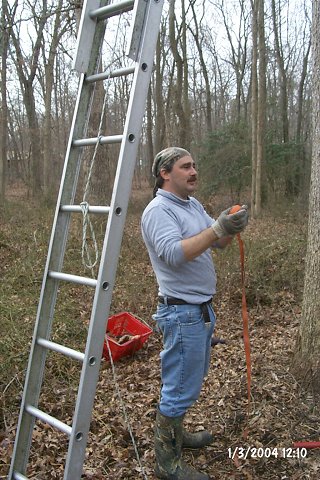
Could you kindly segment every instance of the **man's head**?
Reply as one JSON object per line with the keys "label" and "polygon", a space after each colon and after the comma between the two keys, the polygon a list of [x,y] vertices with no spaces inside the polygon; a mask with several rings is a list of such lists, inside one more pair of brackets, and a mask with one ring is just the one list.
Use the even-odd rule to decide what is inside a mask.
{"label": "man's head", "polygon": [[179,147],[168,147],[157,154],[154,160],[152,168],[152,172],[153,176],[157,178],[160,174],[160,170],[163,169],[167,171],[171,171],[173,164],[179,159],[185,156],[190,156],[190,153],[186,150]]}
{"label": "man's head", "polygon": [[159,187],[172,192],[183,198],[187,198],[189,193],[194,192],[197,177],[197,173],[195,169],[195,164],[190,154],[187,150],[177,147],[170,147],[163,150],[156,155],[153,163],[152,172],[156,179],[154,191],[154,197]]}

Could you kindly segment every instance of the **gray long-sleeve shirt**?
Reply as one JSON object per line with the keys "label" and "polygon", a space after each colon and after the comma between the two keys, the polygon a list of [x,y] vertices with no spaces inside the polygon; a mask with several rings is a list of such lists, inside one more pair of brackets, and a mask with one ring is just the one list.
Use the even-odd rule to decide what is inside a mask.
{"label": "gray long-sleeve shirt", "polygon": [[148,205],[142,215],[142,233],[159,286],[159,295],[178,298],[192,304],[199,304],[207,301],[216,293],[216,275],[210,248],[193,260],[187,261],[182,250],[181,240],[191,237],[212,225],[213,220],[206,212],[200,202],[193,197],[184,200],[169,192],[159,189],[156,196]]}

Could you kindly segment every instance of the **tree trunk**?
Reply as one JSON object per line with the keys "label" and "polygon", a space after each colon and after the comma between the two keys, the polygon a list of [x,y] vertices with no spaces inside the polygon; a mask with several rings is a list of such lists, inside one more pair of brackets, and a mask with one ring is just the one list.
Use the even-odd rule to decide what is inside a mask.
{"label": "tree trunk", "polygon": [[255,216],[258,217],[261,215],[262,189],[262,173],[264,164],[265,144],[265,135],[266,89],[266,51],[265,40],[264,17],[264,0],[258,0],[258,46],[259,58],[258,81],[258,114],[257,137],[257,160],[256,175]]}
{"label": "tree trunk", "polygon": [[183,95],[182,93],[183,101],[183,108],[185,123],[185,137],[184,144],[186,149],[190,151],[191,143],[191,111],[189,97],[189,79],[188,70],[187,47],[187,26],[185,6],[185,0],[182,0],[182,47],[183,69]]}
{"label": "tree trunk", "polygon": [[153,184],[152,171],[152,167],[154,155],[153,140],[153,135],[152,128],[153,124],[152,105],[152,96],[151,83],[148,90],[147,105],[147,109],[146,113],[147,117],[147,122],[146,131],[147,141],[148,171],[148,178],[150,186]]}
{"label": "tree trunk", "polygon": [[265,139],[265,126],[266,96],[266,53],[265,42],[264,19],[264,0],[255,0],[252,5],[252,15],[253,47],[252,70],[252,214],[254,218],[258,218],[261,214],[262,182],[262,172],[264,161]]}
{"label": "tree trunk", "polygon": [[[47,19],[47,1],[43,0],[41,16],[36,19],[38,23],[36,27],[37,34],[32,49],[32,54],[29,61],[24,57],[21,46],[21,40],[12,29],[11,36],[15,50],[15,64],[18,75],[23,97],[28,122],[30,141],[29,155],[31,167],[30,172],[29,187],[31,186],[33,195],[39,195],[41,192],[41,175],[40,160],[41,156],[39,124],[36,109],[36,102],[34,92],[34,82],[39,65],[39,58],[41,47],[43,40],[43,34]],[[17,2],[15,4],[15,11],[16,13]]]}
{"label": "tree trunk", "polygon": [[56,61],[56,57],[58,45],[66,27],[61,25],[61,18],[62,0],[59,0],[57,6],[51,44],[47,61],[45,58],[45,50],[43,56],[45,64],[45,76],[44,95],[45,107],[44,130],[44,139],[43,143],[44,147],[43,158],[43,191],[46,196],[50,198],[54,185],[55,175],[54,177],[52,170],[53,159],[52,148],[52,101],[54,81],[54,66]]}
{"label": "tree trunk", "polygon": [[210,83],[206,61],[203,54],[203,49],[201,44],[198,17],[197,12],[196,14],[194,3],[191,4],[191,5],[195,27],[195,31],[191,31],[196,44],[199,56],[199,60],[205,84],[206,104],[206,129],[207,133],[212,132],[212,104]]}
{"label": "tree trunk", "polygon": [[230,62],[234,70],[236,79],[236,93],[235,102],[236,110],[235,112],[236,122],[240,122],[242,117],[241,110],[242,112],[242,105],[241,101],[242,97],[243,85],[247,61],[247,39],[246,16],[245,10],[246,2],[245,0],[239,0],[240,14],[237,22],[238,26],[238,37],[236,46],[233,38],[234,24],[229,27],[226,14],[226,9],[223,1],[219,7],[225,28],[231,51],[231,57]]}
{"label": "tree trunk", "polygon": [[41,182],[41,166],[40,161],[41,155],[40,140],[39,136],[40,136],[38,119],[36,111],[35,100],[33,86],[33,82],[27,81],[25,85],[23,94],[27,117],[30,135],[30,139],[29,143],[30,147],[30,160],[31,168],[29,172],[30,175],[29,180],[29,186],[31,186],[31,191],[33,196],[37,196],[42,193]]}
{"label": "tree trunk", "polygon": [[[163,85],[164,69],[165,61],[164,44],[163,39],[165,34],[166,28],[165,30],[166,25],[162,24],[157,43],[156,50],[155,80],[154,95],[155,108],[154,137],[155,137],[154,144],[154,152],[152,153],[157,153],[165,147],[166,127],[164,104],[163,91]],[[163,63],[161,66],[161,59],[163,55]],[[151,173],[151,164],[150,166],[150,175]],[[152,158],[150,161],[153,162]],[[169,99],[166,100],[169,102]]]}
{"label": "tree trunk", "polygon": [[311,47],[311,40],[310,38],[306,51],[305,55],[303,59],[303,63],[300,81],[298,91],[298,110],[297,117],[296,140],[298,144],[303,140],[302,135],[302,121],[304,93],[304,89],[308,70],[309,59],[309,55]]}
{"label": "tree trunk", "polygon": [[[177,70],[176,80],[174,85],[173,94],[174,112],[179,120],[178,128],[179,128],[178,136],[179,140],[179,146],[188,149],[190,148],[191,141],[189,112],[186,88],[187,88],[186,76],[187,66],[186,67],[187,58],[186,45],[183,44],[182,56],[180,55],[178,46],[179,44],[179,36],[176,37],[175,22],[175,0],[172,0],[169,5],[169,37],[171,49]],[[184,14],[184,7],[183,10],[183,16]]]}
{"label": "tree trunk", "polygon": [[311,39],[310,37],[303,60],[303,64],[301,76],[299,84],[297,101],[298,99],[297,125],[296,132],[296,140],[298,147],[295,178],[295,185],[297,185],[298,191],[302,197],[302,202],[304,203],[308,201],[306,192],[308,191],[307,179],[309,178],[307,172],[308,172],[308,168],[306,159],[305,144],[303,136],[303,119],[304,97],[304,92],[308,69],[309,61],[309,56],[311,48]]}
{"label": "tree trunk", "polygon": [[256,205],[257,201],[256,196],[257,168],[257,136],[258,114],[258,76],[257,72],[258,66],[258,7],[258,0],[252,0],[251,4],[252,6],[252,61],[251,82],[252,98],[251,102],[252,128],[252,170],[251,207],[252,217],[256,218]]}
{"label": "tree trunk", "polygon": [[0,140],[1,144],[0,173],[0,204],[3,204],[5,200],[6,173],[7,161],[7,140],[8,136],[7,129],[8,118],[7,95],[7,59],[9,39],[9,32],[7,22],[7,0],[2,0],[1,25],[1,97],[1,134]]}
{"label": "tree trunk", "polygon": [[280,97],[281,107],[282,129],[282,141],[286,144],[289,140],[289,130],[288,107],[288,90],[287,83],[288,85],[287,74],[284,59],[282,53],[282,48],[280,40],[280,31],[279,33],[280,26],[278,25],[276,7],[275,0],[272,0],[271,4],[272,6],[272,11],[273,27],[275,39],[275,51],[280,74]]}
{"label": "tree trunk", "polygon": [[320,23],[319,19],[320,11],[319,1],[313,0],[313,25],[312,29],[313,53],[313,78],[312,101],[312,123],[313,145],[309,202],[309,213],[308,234],[302,314],[295,354],[295,373],[305,386],[309,388],[315,393],[320,393],[320,274],[320,157]]}

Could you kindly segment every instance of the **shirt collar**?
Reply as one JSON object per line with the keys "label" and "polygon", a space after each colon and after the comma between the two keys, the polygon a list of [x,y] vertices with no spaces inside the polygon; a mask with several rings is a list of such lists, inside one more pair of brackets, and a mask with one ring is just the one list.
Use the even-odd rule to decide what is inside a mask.
{"label": "shirt collar", "polygon": [[180,197],[172,193],[162,189],[158,189],[157,193],[155,194],[158,196],[162,196],[167,198],[178,204],[183,205],[189,205],[190,201],[190,197],[187,198],[189,199],[183,199]]}

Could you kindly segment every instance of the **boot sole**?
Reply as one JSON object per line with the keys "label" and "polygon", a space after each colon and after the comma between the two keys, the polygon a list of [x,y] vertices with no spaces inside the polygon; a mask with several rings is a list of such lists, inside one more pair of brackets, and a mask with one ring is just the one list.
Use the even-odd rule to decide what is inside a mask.
{"label": "boot sole", "polygon": [[[156,465],[155,470],[155,476],[160,479],[163,480],[178,480],[178,477],[174,474],[165,474],[167,473],[162,474]],[[205,476],[204,479],[206,480],[210,480],[210,478],[209,476]],[[183,480],[188,480],[187,478]]]}

